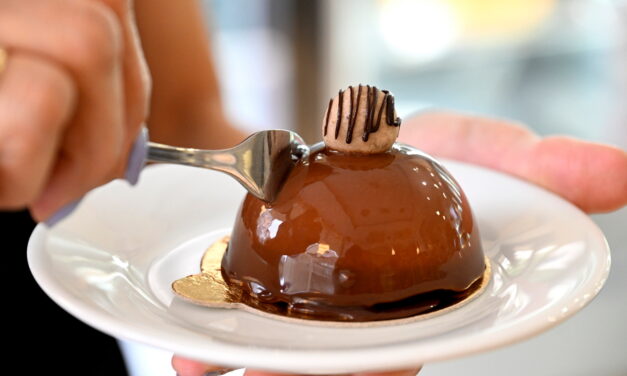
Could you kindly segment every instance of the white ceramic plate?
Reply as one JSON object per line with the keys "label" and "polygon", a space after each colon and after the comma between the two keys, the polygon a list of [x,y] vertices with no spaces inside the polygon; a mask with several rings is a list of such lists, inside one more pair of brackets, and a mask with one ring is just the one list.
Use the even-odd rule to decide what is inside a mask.
{"label": "white ceramic plate", "polygon": [[200,256],[213,240],[228,232],[244,191],[228,177],[205,170],[173,166],[155,166],[144,171],[140,184],[133,188],[122,182],[114,182],[91,193],[75,214],[51,230],[40,224],[33,233],[28,248],[28,260],[36,280],[51,298],[76,317],[113,336],[156,346],[193,358],[222,365],[311,374],[336,373],[402,368],[488,350],[521,340],[548,329],[581,309],[597,294],[607,277],[610,264],[609,250],[602,233],[586,215],[570,204],[550,193],[514,178],[482,168],[453,162],[445,162],[467,194],[479,223],[484,249],[492,262],[492,278],[484,293],[469,303],[452,312],[408,324],[368,328],[334,328],[294,324],[235,310],[211,309],[190,304],[174,296],[169,286],[174,279],[198,272]]}

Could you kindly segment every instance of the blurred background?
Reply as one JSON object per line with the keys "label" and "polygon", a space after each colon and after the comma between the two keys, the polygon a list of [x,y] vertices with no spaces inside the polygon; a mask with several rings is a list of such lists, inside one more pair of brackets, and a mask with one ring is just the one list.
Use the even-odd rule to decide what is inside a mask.
{"label": "blurred background", "polygon": [[[627,148],[627,1],[595,0],[352,0],[330,1],[250,0],[212,0],[203,2],[206,13],[226,105],[232,119],[251,131],[266,128],[290,128],[298,130],[310,143],[318,139],[319,126],[328,100],[341,88],[362,83],[389,89],[396,95],[399,113],[402,118],[429,106],[514,119],[526,124],[540,134],[564,134]],[[572,319],[550,331],[527,341],[496,351],[452,361],[427,365],[420,376],[469,375],[577,375],[627,376],[627,225],[627,209],[615,213],[593,217],[605,232],[613,252],[613,269],[608,283],[597,299]]]}
{"label": "blurred background", "polygon": [[527,124],[541,134],[564,133],[592,140],[611,142],[627,148],[627,125],[624,105],[627,85],[627,1],[596,0],[393,0],[294,1],[285,0],[203,0],[228,109],[232,119],[252,130],[271,127],[296,128],[311,141],[315,140],[328,98],[349,84],[367,83],[390,89],[396,96],[401,117],[429,105],[514,119]]}

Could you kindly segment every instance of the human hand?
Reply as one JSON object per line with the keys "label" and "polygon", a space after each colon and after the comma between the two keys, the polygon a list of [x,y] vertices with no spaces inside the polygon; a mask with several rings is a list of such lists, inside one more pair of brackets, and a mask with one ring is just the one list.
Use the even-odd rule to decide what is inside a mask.
{"label": "human hand", "polygon": [[[599,212],[615,210],[627,204],[627,152],[614,147],[562,137],[541,138],[522,126],[503,120],[489,119],[445,112],[428,112],[404,121],[398,141],[413,145],[431,154],[481,165],[514,175],[542,186],[564,197],[587,212]],[[223,368],[207,365],[175,356],[172,361],[173,367],[180,376],[199,376],[208,371],[216,371]],[[279,374],[249,370],[246,376],[274,376]],[[415,375],[419,370],[390,372],[385,375]]]}
{"label": "human hand", "polygon": [[149,78],[136,33],[130,0],[0,0],[0,46],[8,52],[7,63],[0,76],[0,209],[15,209],[28,207],[35,218],[40,221],[93,188],[123,175],[129,150],[142,122],[146,116],[148,104]]}
{"label": "human hand", "polygon": [[407,120],[402,126],[399,141],[413,145],[433,155],[467,162],[484,166],[519,177],[541,186],[565,198],[586,212],[591,213],[612,211],[627,205],[627,152],[612,146],[588,142],[564,136],[555,136],[542,138],[520,125],[506,120],[492,119],[447,112],[434,112],[425,113]]}
{"label": "human hand", "polygon": [[[218,375],[234,370],[228,368],[212,365],[207,365],[202,363],[176,356],[175,355],[172,359],[172,365],[178,376],[193,376]],[[351,374],[354,376],[414,376],[420,371],[421,367],[413,369],[385,372],[371,372],[367,373],[363,372]],[[298,376],[296,375],[250,370],[247,369],[244,375],[247,376]]]}

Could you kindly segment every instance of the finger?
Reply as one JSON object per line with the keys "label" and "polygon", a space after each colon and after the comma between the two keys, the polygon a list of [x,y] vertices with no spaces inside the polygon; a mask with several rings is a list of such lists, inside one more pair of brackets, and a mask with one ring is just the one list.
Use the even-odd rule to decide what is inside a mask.
{"label": "finger", "polygon": [[[415,376],[420,371],[422,367],[417,368],[402,370],[391,371],[381,372],[366,372],[354,373],[353,376]],[[244,376],[297,376],[297,374],[293,374],[277,373],[252,370],[247,369]]]}
{"label": "finger", "polygon": [[533,158],[532,169],[529,173],[537,184],[548,188],[561,195],[587,212],[605,212],[614,210],[627,205],[627,152],[614,147],[563,137],[550,137],[539,142],[532,151]]}
{"label": "finger", "polygon": [[355,373],[354,376],[414,376],[419,373],[422,368],[423,367],[419,367],[411,369],[394,371],[383,372],[379,372],[359,373]]}
{"label": "finger", "polygon": [[267,372],[263,371],[246,369],[244,376],[299,376],[299,374],[291,374],[281,373]]}
{"label": "finger", "polygon": [[17,51],[11,54],[7,66],[0,77],[0,183],[0,209],[15,209],[24,207],[35,199],[40,192],[49,174],[60,140],[60,136],[68,122],[73,111],[76,94],[72,79],[67,72],[49,60]]}
{"label": "finger", "polygon": [[133,3],[131,0],[93,0],[104,4],[112,10],[117,16],[122,27],[123,47],[122,61],[124,73],[125,111],[126,115],[127,133],[126,141],[128,146],[135,138],[140,126],[145,120],[147,116],[149,103],[150,82],[150,78],[147,65],[144,58],[134,16]]}
{"label": "finger", "polygon": [[218,372],[213,375],[225,373],[233,370],[233,369],[216,366],[209,365],[199,362],[174,355],[172,359],[172,366],[173,368],[179,376],[203,376],[210,372]]}
{"label": "finger", "polygon": [[74,77],[78,91],[80,105],[64,137],[59,159],[41,196],[31,207],[31,211],[38,220],[44,219],[57,209],[80,196],[90,189],[111,179],[116,174],[118,161],[123,157],[122,153],[124,130],[124,101],[121,62],[121,32],[116,16],[109,8],[96,2],[71,0],[39,1],[3,0],[0,4],[0,30],[1,42],[12,50],[25,51],[43,56],[65,67]]}
{"label": "finger", "polygon": [[569,200],[586,212],[602,212],[614,210],[627,204],[627,152],[611,146],[580,141],[565,137],[551,137],[543,139],[524,127],[504,120],[490,119],[444,112],[433,112],[420,115],[406,121],[401,130],[399,140],[412,144],[434,155],[460,160],[485,166],[511,174],[533,182],[550,190]]}
{"label": "finger", "polygon": [[[175,355],[172,359],[172,366],[179,376],[202,376],[206,374],[210,374],[214,375],[221,374],[234,370],[233,369],[216,366],[211,366],[195,361],[183,358]],[[353,375],[366,376],[415,376],[420,371],[422,367],[410,369],[384,372],[364,373],[356,373]],[[244,374],[244,376],[291,376],[290,374],[269,372],[247,369]]]}

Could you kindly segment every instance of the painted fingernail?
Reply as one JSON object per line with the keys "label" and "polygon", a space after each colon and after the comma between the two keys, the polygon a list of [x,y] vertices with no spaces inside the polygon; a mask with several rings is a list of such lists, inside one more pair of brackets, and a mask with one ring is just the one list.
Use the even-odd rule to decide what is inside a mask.
{"label": "painted fingernail", "polygon": [[236,370],[234,369],[225,368],[225,369],[210,371],[205,372],[202,376],[220,376],[232,371]]}
{"label": "painted fingernail", "polygon": [[[140,173],[144,167],[147,153],[148,133],[146,128],[142,127],[136,139],[129,157],[125,178],[131,185],[137,184]],[[66,205],[53,214],[45,223],[49,227],[53,227],[72,213],[80,203],[82,199],[82,197]]]}
{"label": "painted fingernail", "polygon": [[48,227],[52,227],[64,219],[72,213],[80,203],[82,199],[78,199],[64,206],[56,212],[48,219],[44,222]]}
{"label": "painted fingernail", "polygon": [[132,185],[137,184],[141,172],[145,164],[147,154],[148,142],[148,132],[146,128],[142,127],[133,145],[129,158],[125,175],[125,179]]}

